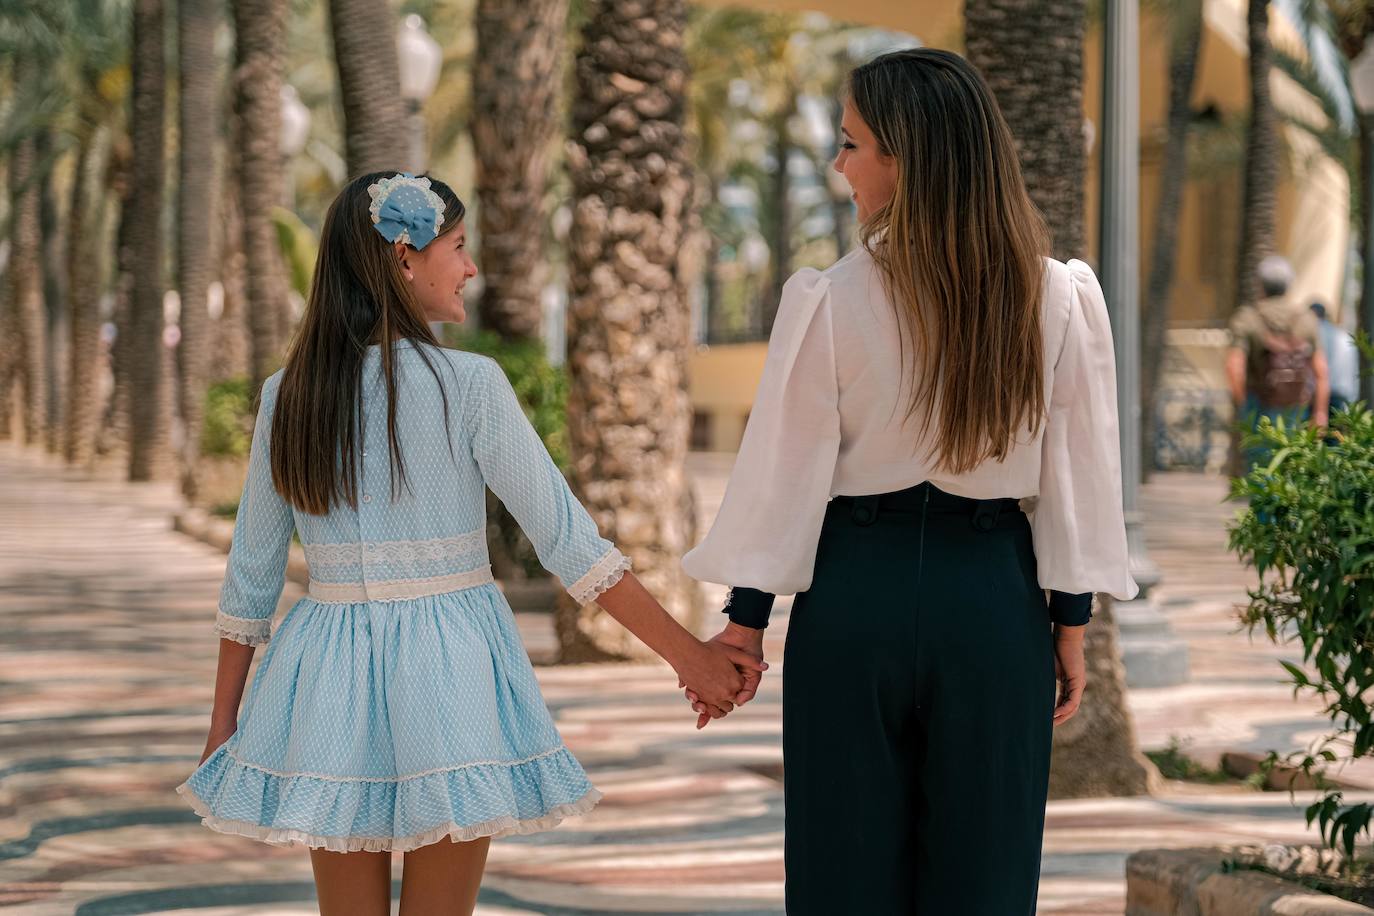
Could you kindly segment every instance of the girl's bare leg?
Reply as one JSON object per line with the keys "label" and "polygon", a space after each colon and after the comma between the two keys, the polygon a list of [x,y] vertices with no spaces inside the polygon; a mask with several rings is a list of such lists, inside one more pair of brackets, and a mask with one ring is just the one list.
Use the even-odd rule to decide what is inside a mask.
{"label": "girl's bare leg", "polygon": [[404,854],[400,916],[471,916],[475,908],[490,843],[489,837],[467,842],[455,842],[447,838]]}
{"label": "girl's bare leg", "polygon": [[320,849],[311,849],[311,858],[321,916],[389,916],[391,907],[391,852],[360,852],[341,853]]}

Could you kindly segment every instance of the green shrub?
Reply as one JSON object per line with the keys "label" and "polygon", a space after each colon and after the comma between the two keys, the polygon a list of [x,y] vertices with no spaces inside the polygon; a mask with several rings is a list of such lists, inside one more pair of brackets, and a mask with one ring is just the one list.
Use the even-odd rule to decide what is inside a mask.
{"label": "green shrub", "polygon": [[204,455],[222,457],[245,457],[249,454],[255,417],[253,390],[248,378],[236,378],[214,384],[207,391],[204,423],[201,441],[201,450]]}
{"label": "green shrub", "polygon": [[[1248,592],[1250,601],[1241,618],[1252,634],[1260,625],[1273,643],[1300,642],[1305,666],[1282,662],[1296,693],[1305,692],[1321,697],[1333,730],[1316,748],[1287,755],[1287,762],[1316,778],[1333,762],[1367,756],[1374,747],[1374,714],[1368,694],[1374,683],[1374,414],[1360,404],[1332,416],[1330,435],[1306,425],[1294,428],[1264,422],[1246,444],[1270,447],[1273,459],[1232,482],[1231,499],[1248,501],[1248,507],[1230,527],[1230,548],[1255,569],[1260,583]],[[1351,854],[1359,833],[1370,834],[1371,806],[1341,804],[1341,792],[1327,788],[1322,799],[1307,808],[1307,823],[1317,822],[1324,841],[1333,848],[1339,843]]]}

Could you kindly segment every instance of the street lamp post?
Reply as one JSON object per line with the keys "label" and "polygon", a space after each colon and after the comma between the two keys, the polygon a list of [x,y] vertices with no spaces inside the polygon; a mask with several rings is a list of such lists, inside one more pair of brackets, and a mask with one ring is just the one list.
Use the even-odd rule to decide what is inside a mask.
{"label": "street lamp post", "polygon": [[[1367,43],[1364,49],[1352,63],[1349,76],[1356,106],[1359,110],[1360,150],[1360,179],[1362,272],[1360,306],[1360,327],[1374,338],[1374,45]],[[1374,407],[1374,366],[1365,355],[1361,353],[1361,395],[1367,405]]]}
{"label": "street lamp post", "polygon": [[1147,554],[1139,498],[1141,475],[1141,440],[1139,297],[1139,144],[1139,0],[1115,0],[1105,5],[1104,37],[1104,81],[1101,140],[1100,269],[1114,335],[1120,427],[1123,498],[1131,572],[1141,591],[1134,601],[1117,603],[1113,609],[1129,686],[1167,686],[1188,680],[1187,644],[1175,637],[1149,592],[1160,580],[1160,571]]}
{"label": "street lamp post", "polygon": [[436,88],[442,63],[442,49],[427,31],[423,19],[417,14],[406,15],[397,34],[397,47],[401,95],[406,100],[409,142],[409,168],[416,175],[426,168],[426,148],[425,125],[422,110],[423,103],[430,97]]}

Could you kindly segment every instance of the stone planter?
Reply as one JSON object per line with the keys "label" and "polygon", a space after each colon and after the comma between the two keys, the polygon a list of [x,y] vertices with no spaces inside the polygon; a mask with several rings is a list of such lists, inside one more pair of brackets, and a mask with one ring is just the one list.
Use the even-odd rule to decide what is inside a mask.
{"label": "stone planter", "polygon": [[1127,889],[1126,916],[1374,916],[1374,909],[1310,889],[1301,884],[1266,873],[1251,870],[1223,871],[1223,861],[1240,857],[1241,848],[1214,847],[1199,849],[1163,849],[1143,850],[1130,855],[1126,865]]}

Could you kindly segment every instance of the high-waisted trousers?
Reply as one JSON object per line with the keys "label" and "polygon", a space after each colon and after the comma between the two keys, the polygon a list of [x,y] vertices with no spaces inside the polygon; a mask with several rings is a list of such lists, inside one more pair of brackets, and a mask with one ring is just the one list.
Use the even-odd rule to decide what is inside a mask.
{"label": "high-waisted trousers", "polygon": [[970,500],[923,484],[897,493],[832,499],[823,524],[812,586],[795,598],[787,633],[783,668],[786,900],[790,916],[954,916],[1034,916],[1036,904],[1055,703],[1053,640],[1045,594],[1038,584],[1029,523],[1015,500]]}

